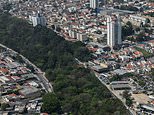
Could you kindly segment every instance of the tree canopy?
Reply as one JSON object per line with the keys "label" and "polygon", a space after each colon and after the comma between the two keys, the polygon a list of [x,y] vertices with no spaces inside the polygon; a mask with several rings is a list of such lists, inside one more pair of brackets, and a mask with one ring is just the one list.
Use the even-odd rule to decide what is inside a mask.
{"label": "tree canopy", "polygon": [[43,112],[52,113],[61,113],[61,109],[59,101],[55,94],[51,93],[48,93],[44,95],[43,98],[43,102],[44,102],[42,106],[42,110]]}
{"label": "tree canopy", "polygon": [[122,27],[122,36],[125,37],[133,34],[134,32],[133,26],[131,22],[129,21],[123,26]]}
{"label": "tree canopy", "polygon": [[26,21],[12,17],[8,14],[0,13],[0,42],[9,47],[15,50],[25,56],[44,71],[46,72],[46,76],[50,82],[52,82],[54,90],[54,94],[50,93],[43,96],[42,112],[46,112],[50,114],[68,113],[76,115],[104,115],[115,114],[119,113],[121,115],[127,115],[127,111],[120,101],[112,96],[112,94],[108,91],[106,87],[102,85],[89,69],[86,69],[77,65],[74,59],[77,58],[82,61],[86,61],[91,58],[91,54],[84,46],[81,42],[74,43],[66,41],[61,37],[51,30],[49,28],[43,27],[39,25],[34,28],[29,24]]}

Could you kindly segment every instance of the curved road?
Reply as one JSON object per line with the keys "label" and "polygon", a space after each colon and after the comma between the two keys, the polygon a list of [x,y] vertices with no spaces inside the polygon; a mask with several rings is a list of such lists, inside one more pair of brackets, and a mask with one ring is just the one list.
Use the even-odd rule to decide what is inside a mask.
{"label": "curved road", "polygon": [[39,68],[27,59],[27,58],[15,51],[2,44],[0,44],[0,46],[14,53],[19,54],[19,56],[21,56],[24,61],[34,67],[35,70],[37,70],[37,73],[39,81],[42,82],[44,88],[46,92],[53,92],[53,88],[49,81],[48,80],[45,76],[45,72],[42,72],[40,68]]}

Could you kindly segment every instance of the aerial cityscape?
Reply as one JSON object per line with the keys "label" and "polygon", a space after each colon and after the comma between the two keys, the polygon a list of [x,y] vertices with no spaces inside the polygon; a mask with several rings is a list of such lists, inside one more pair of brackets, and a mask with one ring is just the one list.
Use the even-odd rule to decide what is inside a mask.
{"label": "aerial cityscape", "polygon": [[0,115],[154,115],[154,0],[0,0]]}

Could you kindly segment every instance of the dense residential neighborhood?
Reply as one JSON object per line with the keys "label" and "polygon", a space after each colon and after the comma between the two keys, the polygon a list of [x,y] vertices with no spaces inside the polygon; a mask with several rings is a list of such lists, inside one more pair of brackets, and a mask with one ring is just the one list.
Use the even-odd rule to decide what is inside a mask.
{"label": "dense residential neighborhood", "polygon": [[[63,100],[69,100],[66,94],[61,97],[61,93],[67,93],[66,89],[67,85],[63,83],[71,83],[70,76],[74,76],[76,67],[75,64],[85,69],[90,70],[90,74],[92,72],[102,86],[105,86],[110,92],[112,96],[107,100],[114,100],[113,98],[119,99],[128,112],[124,114],[141,115],[154,115],[154,0],[73,0],[4,0],[0,2],[0,8],[2,12],[26,21],[30,24],[32,32],[29,32],[25,44],[21,45],[22,43],[19,38],[21,35],[17,36],[16,40],[12,40],[17,46],[12,46],[10,41],[0,40],[5,44],[23,54],[36,64],[36,66],[23,56],[12,50],[5,47],[1,47],[0,58],[0,77],[1,103],[5,104],[5,111],[12,111],[15,113],[28,113],[28,114],[45,112],[48,114],[55,113],[62,114],[83,114],[82,111],[78,113],[81,110],[82,106],[74,108],[81,108],[78,110],[71,110],[74,105],[65,105],[66,101]],[[53,97],[54,100],[60,100],[60,105],[58,101],[55,101],[56,106],[51,113],[45,106],[41,111],[42,103],[43,105],[42,97],[45,93],[53,92],[51,82],[58,96]],[[71,82],[73,87],[69,88],[68,92],[80,92],[85,93],[89,92],[85,85],[82,91],[79,91],[83,83],[74,86],[75,82]],[[35,59],[33,57],[30,51],[26,52],[24,48],[31,49],[25,45],[31,46]],[[68,42],[61,43],[59,39],[54,36],[58,36],[65,39]],[[95,112],[88,113],[86,109],[84,114],[99,114]],[[99,99],[102,96],[98,90],[95,96],[98,94]],[[111,113],[107,114],[117,114],[118,109]],[[65,79],[60,76],[68,76],[68,79]],[[54,32],[54,34],[45,28],[46,27]],[[9,31],[13,31],[12,26],[10,26]],[[40,55],[36,54],[36,49],[39,51]],[[59,55],[61,50],[65,55]],[[47,73],[42,72],[39,68],[43,69]],[[21,44],[15,43],[18,39]],[[79,42],[82,48],[78,47],[77,46]],[[123,115],[123,110],[118,114]],[[71,70],[68,66],[73,65]],[[34,44],[30,44],[29,41],[34,42]],[[55,39],[50,41],[50,37]],[[34,38],[36,40],[30,40],[30,38]],[[80,74],[81,76],[85,74],[82,69],[83,74]],[[60,79],[62,83],[57,82]],[[65,69],[69,70],[68,74]],[[73,99],[69,99],[75,103]],[[72,46],[73,43],[77,45]],[[58,47],[59,44],[62,47]],[[64,69],[63,71],[58,69]],[[93,76],[88,74],[87,76]],[[43,34],[38,34],[40,32]],[[65,106],[60,106],[61,104]]]}
{"label": "dense residential neighborhood", "polygon": [[[40,113],[42,103],[42,99],[41,95],[45,92],[49,92],[53,89],[51,88],[49,91],[48,89],[42,82],[43,78],[42,80],[43,75],[43,73],[41,77],[39,71],[28,62],[26,58],[25,59],[16,52],[8,48],[2,46],[0,49],[1,49],[0,58],[0,66],[1,64],[0,70],[1,74],[0,79],[0,88],[1,92],[0,94],[1,96],[0,101],[5,104],[8,104],[6,105],[2,105],[6,108],[1,108],[1,111],[3,109],[7,111],[14,111],[15,114],[15,112],[24,113],[26,109],[27,110],[29,114],[34,113]],[[31,67],[31,69],[28,68]]]}

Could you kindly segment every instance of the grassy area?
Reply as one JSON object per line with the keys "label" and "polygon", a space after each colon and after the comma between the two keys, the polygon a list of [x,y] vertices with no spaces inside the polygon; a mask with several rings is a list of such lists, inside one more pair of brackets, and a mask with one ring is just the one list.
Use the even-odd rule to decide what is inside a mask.
{"label": "grassy area", "polygon": [[152,55],[154,54],[150,53],[143,49],[138,47],[135,47],[136,50],[142,52],[144,57],[147,58],[154,56]]}

